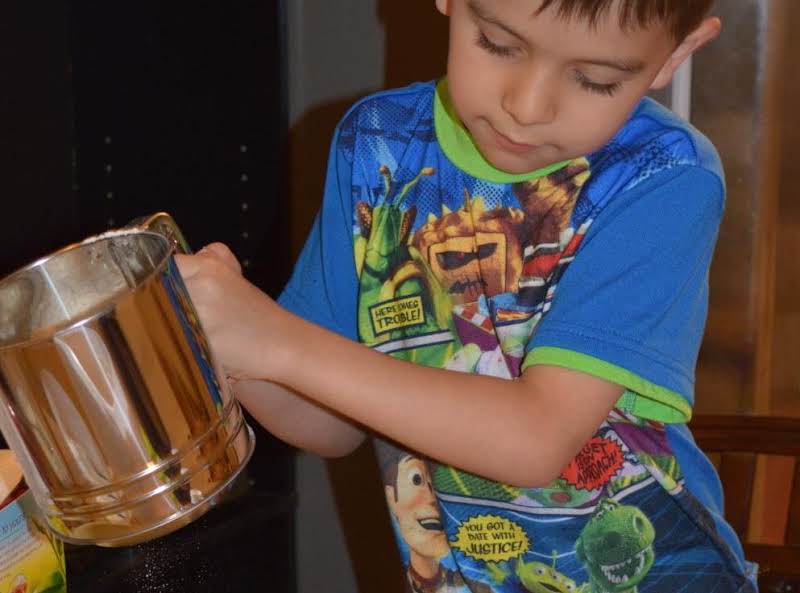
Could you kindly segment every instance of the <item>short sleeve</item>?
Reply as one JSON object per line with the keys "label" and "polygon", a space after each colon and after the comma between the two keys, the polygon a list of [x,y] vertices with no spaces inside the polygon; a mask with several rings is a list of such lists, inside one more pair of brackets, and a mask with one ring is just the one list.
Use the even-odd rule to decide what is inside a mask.
{"label": "short sleeve", "polygon": [[310,321],[351,339],[357,339],[356,311],[358,283],[354,259],[351,178],[352,165],[342,144],[341,124],[334,137],[330,150],[322,206],[317,214],[305,244],[295,264],[291,277],[278,299],[278,303],[292,312]]}
{"label": "short sleeve", "polygon": [[684,166],[663,172],[613,199],[594,220],[574,261],[568,266],[555,291],[550,309],[539,324],[528,346],[523,368],[536,364],[558,365],[578,370],[615,382],[627,389],[618,405],[640,417],[665,422],[685,422],[690,418],[694,395],[694,370],[707,315],[708,273],[723,208],[724,190],[720,177],[702,167]]}

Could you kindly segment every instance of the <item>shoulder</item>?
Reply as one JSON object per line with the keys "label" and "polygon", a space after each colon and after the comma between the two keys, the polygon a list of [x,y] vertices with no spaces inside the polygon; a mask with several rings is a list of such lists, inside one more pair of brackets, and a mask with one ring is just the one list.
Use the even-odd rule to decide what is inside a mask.
{"label": "shoulder", "polygon": [[590,156],[593,174],[598,177],[611,177],[617,190],[629,190],[648,181],[666,180],[683,173],[715,178],[724,192],[724,174],[720,158],[714,146],[704,134],[666,108],[650,98],[644,98],[625,124],[605,146]]}
{"label": "shoulder", "polygon": [[339,124],[340,131],[350,130],[354,131],[385,130],[393,128],[408,128],[416,125],[421,121],[432,120],[433,114],[433,104],[435,89],[435,81],[413,83],[404,87],[380,91],[364,97],[351,106]]}
{"label": "shoulder", "polygon": [[671,139],[674,143],[674,150],[682,154],[696,166],[706,169],[722,177],[722,166],[720,157],[715,147],[709,138],[688,122],[682,119],[673,112],[654,100],[646,97],[641,103],[632,121],[640,124],[649,121],[653,127],[659,126],[662,130],[662,137]]}
{"label": "shoulder", "polygon": [[667,167],[671,165],[691,165],[705,169],[722,177],[722,168],[719,156],[714,146],[703,133],[662,105],[650,98],[644,98],[627,122],[613,139],[608,148],[619,150],[631,156],[655,158],[655,162],[650,162],[650,167]]}
{"label": "shoulder", "polygon": [[435,82],[414,83],[406,87],[382,91],[365,97],[353,105],[344,116],[337,128],[334,139],[338,153],[353,172],[351,180],[354,186],[371,188],[383,186],[383,179],[380,173],[382,166],[394,172],[400,163],[424,154],[436,140],[433,117]]}

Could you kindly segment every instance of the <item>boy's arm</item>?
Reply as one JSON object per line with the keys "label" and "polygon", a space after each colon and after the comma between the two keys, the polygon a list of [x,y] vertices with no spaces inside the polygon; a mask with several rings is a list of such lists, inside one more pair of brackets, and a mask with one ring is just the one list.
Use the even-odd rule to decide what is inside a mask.
{"label": "boy's arm", "polygon": [[[542,485],[556,477],[605,419],[625,387],[648,398],[624,403],[627,410],[655,402],[675,407],[664,421],[679,421],[689,416],[692,375],[706,311],[708,269],[721,214],[722,188],[719,177],[704,169],[689,166],[659,174],[617,199],[593,225],[583,244],[588,246],[563,277],[551,310],[536,329],[522,378],[511,381],[416,366],[376,352],[292,315],[222,264],[213,253],[178,259],[213,348],[229,372],[242,378],[267,378],[285,385],[321,405],[438,460],[487,477],[518,485]],[[608,374],[570,363],[573,369],[543,365],[547,358],[535,356],[549,348],[569,351],[596,359],[623,371]]]}
{"label": "boy's arm", "polygon": [[[519,379],[513,381],[416,365],[374,351],[321,328],[266,302],[271,327],[284,326],[280,334],[288,337],[278,357],[274,350],[264,349],[262,358],[253,360],[253,369],[263,369],[275,379],[356,421],[414,450],[443,462],[491,479],[518,486],[535,487],[543,486],[555,479],[596,431],[622,394],[622,387],[591,375],[560,367],[541,365],[530,366]],[[301,356],[314,361],[313,365],[298,368],[296,362]]]}
{"label": "boy's arm", "polygon": [[[366,437],[361,429],[334,412],[310,401],[288,388],[269,381],[255,380],[243,380],[233,383],[233,389],[237,398],[261,425],[277,437],[294,446],[327,457],[339,457],[352,452]],[[199,253],[199,257],[210,256],[226,274],[242,280],[242,269],[237,259],[226,246],[216,243],[204,247]],[[252,295],[258,298],[258,292],[253,291]]]}
{"label": "boy's arm", "polygon": [[366,435],[361,429],[332,411],[321,407],[287,388],[269,381],[253,380],[246,380],[235,383],[234,390],[237,398],[253,416],[257,421],[275,436],[296,447],[327,457],[339,457],[354,451],[363,441]]}
{"label": "boy's arm", "polygon": [[[331,410],[437,460],[495,480],[521,486],[542,486],[554,479],[593,434],[623,392],[621,386],[569,369],[535,365],[515,381],[418,366],[378,353],[289,313],[222,263],[212,251],[193,256],[180,256],[178,260],[205,329],[228,372],[235,377],[268,379],[297,392],[322,407]],[[299,427],[306,432],[310,426],[297,416],[279,417],[270,400],[255,396],[246,404],[255,417],[270,418],[272,429],[286,435]]]}

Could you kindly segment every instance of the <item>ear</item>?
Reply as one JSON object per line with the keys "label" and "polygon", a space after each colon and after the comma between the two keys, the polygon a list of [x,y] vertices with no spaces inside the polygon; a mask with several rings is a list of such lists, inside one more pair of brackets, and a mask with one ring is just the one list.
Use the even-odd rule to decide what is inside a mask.
{"label": "ear", "polygon": [[436,6],[437,8],[443,15],[448,16],[450,15],[450,8],[451,0],[435,0]]}
{"label": "ear", "polygon": [[650,89],[661,89],[665,87],[670,83],[675,72],[683,63],[687,59],[695,52],[714,39],[719,35],[721,28],[721,23],[719,18],[715,17],[708,17],[694,30],[688,35],[680,45],[676,48],[662,67],[651,85]]}

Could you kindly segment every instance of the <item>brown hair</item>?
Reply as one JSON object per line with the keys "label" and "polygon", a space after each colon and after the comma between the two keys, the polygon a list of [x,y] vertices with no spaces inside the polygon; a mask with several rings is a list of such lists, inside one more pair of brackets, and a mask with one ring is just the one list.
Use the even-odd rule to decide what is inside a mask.
{"label": "brown hair", "polygon": [[560,17],[567,19],[576,17],[586,19],[593,25],[617,2],[621,26],[626,29],[645,28],[655,23],[664,23],[669,29],[674,39],[680,42],[700,24],[711,8],[714,0],[543,0],[537,11],[537,15],[550,7],[555,6]]}

